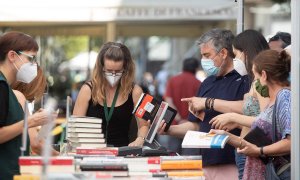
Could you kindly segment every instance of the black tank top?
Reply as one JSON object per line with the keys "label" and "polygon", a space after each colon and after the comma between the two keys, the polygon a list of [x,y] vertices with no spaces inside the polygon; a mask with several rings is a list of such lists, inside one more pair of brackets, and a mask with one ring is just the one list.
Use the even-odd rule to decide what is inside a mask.
{"label": "black tank top", "polygon": [[[104,112],[104,106],[100,105],[99,103],[95,105],[93,104],[92,99],[93,98],[90,98],[86,116],[93,117],[101,118],[103,120],[102,123],[102,132],[105,136],[107,134],[106,140],[107,144],[107,145],[116,147],[127,146],[129,143],[129,133],[130,121],[135,120],[132,113],[134,106],[132,95],[132,91],[128,97],[128,98],[125,103],[121,105],[114,108],[113,114],[107,128],[107,124]],[[91,84],[87,83],[84,84],[88,85],[92,90],[92,88]],[[110,107],[108,107],[108,112],[110,109]]]}

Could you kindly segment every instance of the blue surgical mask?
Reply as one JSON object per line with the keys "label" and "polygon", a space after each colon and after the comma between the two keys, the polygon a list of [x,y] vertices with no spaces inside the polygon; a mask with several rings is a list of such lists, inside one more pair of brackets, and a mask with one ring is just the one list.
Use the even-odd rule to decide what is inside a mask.
{"label": "blue surgical mask", "polygon": [[207,76],[216,75],[217,75],[219,71],[219,67],[217,67],[214,65],[214,61],[212,59],[202,58],[201,60],[201,64],[203,69]]}

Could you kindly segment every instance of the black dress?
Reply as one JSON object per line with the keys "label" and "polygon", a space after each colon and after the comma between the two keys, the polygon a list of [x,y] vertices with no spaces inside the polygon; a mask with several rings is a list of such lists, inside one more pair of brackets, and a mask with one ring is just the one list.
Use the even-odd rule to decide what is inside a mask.
{"label": "black dress", "polygon": [[[95,105],[93,104],[92,99],[93,98],[90,98],[86,116],[93,117],[101,118],[103,120],[102,123],[102,132],[105,136],[107,135],[106,139],[107,145],[111,145],[115,147],[127,146],[129,143],[129,130],[130,124],[132,120],[135,120],[132,113],[134,106],[132,95],[132,91],[128,97],[128,98],[124,104],[115,107],[110,121],[108,125],[105,117],[104,110],[104,106],[100,105],[99,103]],[[92,90],[91,84],[87,83],[85,84],[88,85]],[[108,112],[110,109],[110,107],[108,107]]]}

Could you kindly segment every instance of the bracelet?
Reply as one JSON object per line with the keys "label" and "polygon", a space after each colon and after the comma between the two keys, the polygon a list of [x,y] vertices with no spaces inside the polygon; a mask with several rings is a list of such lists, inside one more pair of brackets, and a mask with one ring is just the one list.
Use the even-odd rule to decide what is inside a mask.
{"label": "bracelet", "polygon": [[264,154],[263,150],[264,146],[263,146],[261,147],[260,148],[260,153],[259,157],[261,158],[265,158],[264,159],[268,157],[266,156],[268,155]]}
{"label": "bracelet", "polygon": [[210,107],[211,110],[214,110],[214,100],[216,99],[212,98],[211,100]]}
{"label": "bracelet", "polygon": [[210,109],[209,102],[211,98],[206,98],[205,103],[205,109]]}

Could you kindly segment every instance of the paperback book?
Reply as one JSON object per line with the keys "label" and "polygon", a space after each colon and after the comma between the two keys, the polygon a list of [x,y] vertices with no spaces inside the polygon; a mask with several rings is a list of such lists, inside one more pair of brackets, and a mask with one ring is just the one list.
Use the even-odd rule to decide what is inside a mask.
{"label": "paperback book", "polygon": [[164,119],[167,125],[165,129],[165,131],[167,131],[172,122],[175,117],[177,113],[177,111],[169,106],[166,102],[157,100],[152,96],[148,94],[143,93],[140,97],[133,111],[133,114],[137,117],[145,120],[149,120],[152,122],[153,122],[155,118],[162,103],[163,102],[167,105],[166,110],[159,116],[162,116],[162,119]]}
{"label": "paperback book", "polygon": [[182,148],[224,148],[225,145],[228,140],[229,135],[223,135],[213,134],[196,131],[188,131],[185,135],[182,144]]}

